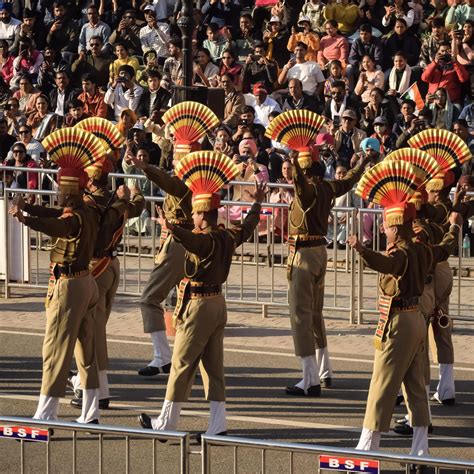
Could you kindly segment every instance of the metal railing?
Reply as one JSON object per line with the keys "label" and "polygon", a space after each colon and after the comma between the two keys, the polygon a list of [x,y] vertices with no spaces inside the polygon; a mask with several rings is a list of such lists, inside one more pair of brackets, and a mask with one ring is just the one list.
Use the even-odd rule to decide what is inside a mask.
{"label": "metal railing", "polygon": [[466,474],[474,471],[474,462],[466,461],[456,461],[447,459],[428,457],[422,457],[380,452],[356,450],[316,445],[308,445],[241,438],[224,436],[216,436],[202,435],[202,474],[211,474],[212,466],[211,447],[234,447],[233,466],[228,468],[225,472],[231,472],[232,467],[234,474],[239,472],[238,452],[239,448],[252,448],[261,451],[261,465],[260,470],[261,474],[268,472],[266,455],[267,451],[288,453],[288,469],[285,471],[291,474],[295,472],[294,465],[294,454],[326,455],[368,460],[401,464],[405,467],[407,474],[410,474],[410,465],[422,465],[435,468],[435,474],[439,473],[441,469],[451,469],[464,470]]}
{"label": "metal railing", "polygon": [[[152,473],[158,472],[158,466],[156,440],[167,441],[178,441],[180,446],[180,474],[189,474],[189,433],[181,432],[149,430],[98,424],[82,424],[69,422],[44,420],[37,420],[29,418],[0,416],[0,423],[18,426],[36,427],[46,429],[66,430],[71,433],[72,472],[76,474],[78,465],[77,458],[77,434],[98,435],[98,454],[97,465],[100,474],[104,472],[104,436],[111,435],[123,437],[125,442],[125,473],[130,473],[130,442],[133,439],[143,438],[152,440]],[[55,439],[50,437],[46,444],[45,463],[45,472],[49,474],[51,470],[51,460],[50,443]],[[25,473],[25,440],[20,439],[21,444],[20,451],[20,469],[21,474]],[[61,471],[65,471],[67,466],[62,466]],[[35,466],[39,468],[39,463],[35,460]]]}

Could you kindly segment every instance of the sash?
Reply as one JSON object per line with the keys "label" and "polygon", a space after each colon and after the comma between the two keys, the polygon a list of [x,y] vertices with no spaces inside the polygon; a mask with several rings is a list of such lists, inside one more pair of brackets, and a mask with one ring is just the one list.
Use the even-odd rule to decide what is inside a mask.
{"label": "sash", "polygon": [[383,339],[386,331],[391,307],[392,303],[394,297],[380,294],[378,299],[379,313],[379,318],[376,329],[374,339],[374,343],[375,349],[381,351],[383,348]]}
{"label": "sash", "polygon": [[288,241],[289,247],[289,251],[287,261],[287,279],[291,281],[291,276],[293,264],[296,253],[296,246],[298,239],[299,235],[297,235],[293,238],[289,238]]}
{"label": "sash", "polygon": [[182,311],[184,308],[184,298],[186,290],[191,280],[188,278],[184,277],[180,282],[178,286],[177,297],[177,301],[173,315],[172,322],[174,327],[176,327],[178,322],[182,320],[181,315]]}

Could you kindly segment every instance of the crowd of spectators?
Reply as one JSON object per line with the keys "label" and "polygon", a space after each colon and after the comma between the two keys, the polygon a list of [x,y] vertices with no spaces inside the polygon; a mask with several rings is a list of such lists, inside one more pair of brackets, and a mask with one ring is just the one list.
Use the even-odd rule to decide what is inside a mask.
{"label": "crowd of spectators", "polygon": [[[194,2],[193,86],[223,89],[224,105],[221,125],[201,143],[203,148],[218,150],[234,158],[241,170],[241,179],[291,183],[289,160],[292,151],[265,138],[265,128],[280,112],[305,108],[325,116],[326,122],[315,147],[325,165],[327,178],[340,179],[354,164],[359,153],[371,152],[376,162],[393,150],[407,145],[408,138],[427,127],[453,130],[474,150],[474,109],[472,101],[474,86],[474,0],[326,0],[203,0]],[[27,166],[50,166],[40,140],[58,128],[72,126],[89,116],[109,118],[126,137],[126,143],[117,154],[117,170],[135,174],[129,155],[138,155],[172,173],[173,138],[160,120],[163,112],[173,104],[174,87],[184,83],[182,37],[178,23],[183,2],[167,0],[58,0],[16,0],[0,2],[0,158],[4,164]],[[270,197],[273,202],[291,202],[291,193],[285,188],[276,188]],[[23,177],[21,185],[32,189],[52,184],[28,176]],[[474,160],[464,165],[462,174],[474,175]],[[245,200],[245,189],[238,189],[233,197]],[[352,196],[343,202],[355,204]]]}

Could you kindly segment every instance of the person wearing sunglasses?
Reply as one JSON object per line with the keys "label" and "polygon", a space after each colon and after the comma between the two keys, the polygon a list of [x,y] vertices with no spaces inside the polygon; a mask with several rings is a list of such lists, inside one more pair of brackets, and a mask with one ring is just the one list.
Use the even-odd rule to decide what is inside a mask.
{"label": "person wearing sunglasses", "polygon": [[[33,138],[31,126],[30,128],[28,125],[19,125],[18,130],[18,139],[17,144],[23,144],[26,149],[26,153],[32,158],[35,163],[39,164],[45,155],[45,150],[41,142]],[[8,154],[8,159],[13,158],[13,147]]]}
{"label": "person wearing sunglasses", "polygon": [[[15,162],[15,167],[30,168],[35,168],[38,166],[36,163],[27,152],[26,146],[21,142],[15,142],[11,149],[12,157]],[[19,188],[26,189],[38,189],[38,174],[20,171],[15,172],[15,179],[18,184]],[[32,196],[33,200],[34,196]]]}

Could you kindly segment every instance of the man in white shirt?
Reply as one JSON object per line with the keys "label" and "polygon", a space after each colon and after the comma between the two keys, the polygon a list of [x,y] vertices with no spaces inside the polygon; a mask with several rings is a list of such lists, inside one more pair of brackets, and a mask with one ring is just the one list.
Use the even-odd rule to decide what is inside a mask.
{"label": "man in white shirt", "polygon": [[291,59],[283,68],[279,76],[278,81],[280,85],[284,84],[290,79],[294,78],[299,79],[302,83],[304,92],[314,96],[319,96],[322,92],[325,79],[320,67],[316,62],[310,61],[306,61],[305,58],[307,51],[307,45],[301,42],[298,42],[294,50],[295,57]]}
{"label": "man in white shirt", "polygon": [[266,127],[269,125],[269,114],[274,111],[281,112],[281,109],[279,105],[275,100],[268,96],[268,91],[264,87],[262,83],[258,83],[253,86],[253,94],[244,94],[246,105],[253,107],[255,111],[255,123],[260,124]]}
{"label": "man in white shirt", "polygon": [[129,109],[133,111],[137,110],[141,95],[143,94],[143,88],[136,84],[134,81],[135,70],[130,65],[121,65],[118,70],[118,77],[115,78],[112,84],[110,84],[104,98],[104,102],[109,105],[114,109],[115,120],[119,121],[121,113],[125,109]]}
{"label": "man in white shirt", "polygon": [[21,21],[11,17],[12,7],[13,4],[9,2],[0,2],[0,40],[6,40],[10,48],[12,46],[15,38],[15,35],[21,24]]}
{"label": "man in white shirt", "polygon": [[168,56],[168,45],[170,38],[170,29],[168,24],[157,21],[155,9],[153,5],[147,5],[144,9],[144,13],[147,24],[140,30],[139,35],[142,47],[144,53],[152,49],[156,51],[158,58],[162,58],[160,62],[163,63],[165,58]]}

